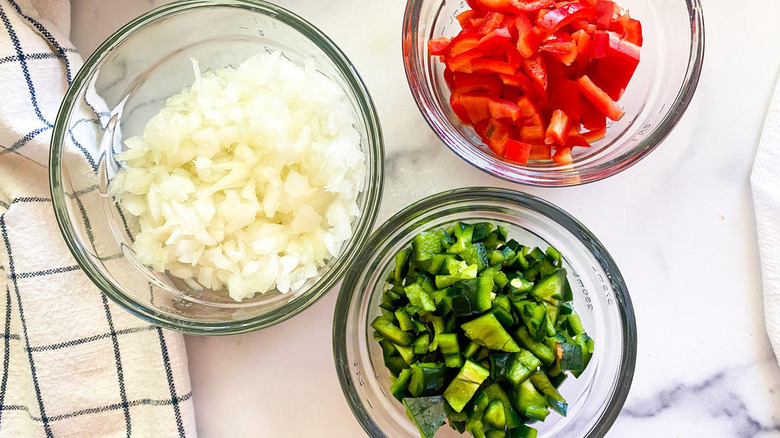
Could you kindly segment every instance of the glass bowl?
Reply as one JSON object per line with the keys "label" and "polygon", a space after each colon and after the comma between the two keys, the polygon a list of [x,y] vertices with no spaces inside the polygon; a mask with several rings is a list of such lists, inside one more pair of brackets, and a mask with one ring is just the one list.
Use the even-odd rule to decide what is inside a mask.
{"label": "glass bowl", "polygon": [[641,20],[644,40],[640,62],[633,78],[619,103],[626,114],[617,122],[608,121],[607,136],[589,148],[575,148],[573,152],[573,166],[557,164],[550,160],[532,161],[526,166],[511,163],[492,153],[471,128],[460,123],[449,105],[450,92],[443,78],[444,65],[435,57],[428,56],[427,43],[431,38],[456,36],[460,29],[456,16],[469,7],[463,0],[408,0],[403,23],[403,56],[408,83],[419,108],[430,126],[452,151],[474,166],[497,177],[513,182],[534,186],[565,186],[582,184],[606,178],[630,167],[654,150],[676,125],[692,99],[700,76],[704,52],[704,35],[702,9],[699,0],[619,0],[618,4],[630,11],[631,17]]}
{"label": "glass bowl", "polygon": [[[491,188],[464,188],[437,194],[422,200],[399,212],[377,229],[356,259],[362,261],[347,273],[341,287],[334,316],[334,357],[342,389],[355,416],[371,437],[420,437],[416,427],[407,417],[403,406],[389,393],[390,375],[384,365],[381,346],[374,339],[370,324],[380,313],[379,309],[385,277],[394,267],[395,254],[408,245],[417,233],[434,228],[445,227],[457,221],[488,221],[506,226],[510,237],[527,246],[554,247],[562,253],[574,295],[574,308],[581,318],[585,329],[595,342],[594,355],[586,370],[578,379],[568,378],[559,389],[570,405],[567,418],[552,413],[545,422],[532,424],[539,429],[539,438],[560,437],[572,438],[604,436],[617,417],[628,394],[634,373],[637,343],[636,324],[632,304],[624,281],[614,261],[593,234],[569,214],[541,199],[511,190]],[[445,424],[436,435],[440,438],[462,436]]]}
{"label": "glass bowl", "polygon": [[[64,99],[54,127],[50,157],[50,184],[57,219],[65,240],[81,268],[104,293],[131,313],[166,328],[194,334],[235,334],[266,327],[290,317],[308,307],[338,282],[369,235],[375,221],[383,186],[383,142],[376,111],[364,84],[347,58],[323,33],[296,15],[271,4],[254,0],[184,0],[160,7],[133,20],[107,39],[87,61],[75,77]],[[238,65],[252,55],[278,49],[289,59],[301,65],[309,58],[313,58],[317,70],[342,86],[358,118],[356,128],[361,135],[361,146],[366,155],[366,182],[358,201],[361,216],[352,223],[353,236],[344,245],[340,255],[330,260],[317,278],[311,279],[302,292],[291,296],[271,291],[237,303],[224,293],[202,292],[190,289],[166,275],[153,272],[138,262],[131,248],[132,216],[117,208],[113,198],[107,195],[108,184],[120,164],[112,159],[113,154],[125,150],[124,139],[141,133],[147,121],[163,107],[167,98],[193,83],[194,73],[190,58],[197,59],[202,70]]]}

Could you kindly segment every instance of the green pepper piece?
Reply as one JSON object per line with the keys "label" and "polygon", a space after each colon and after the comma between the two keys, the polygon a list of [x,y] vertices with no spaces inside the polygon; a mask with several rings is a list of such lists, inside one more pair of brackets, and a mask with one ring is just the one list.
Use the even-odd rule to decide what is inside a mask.
{"label": "green pepper piece", "polygon": [[563,301],[564,289],[564,285],[567,280],[565,269],[557,269],[554,273],[544,278],[531,289],[530,294],[532,296],[539,301],[546,301],[558,305],[562,299]]}
{"label": "green pepper piece", "polygon": [[513,354],[509,353],[496,351],[492,351],[489,355],[490,363],[490,378],[494,381],[498,381],[502,379],[504,370],[507,366]]}
{"label": "green pepper piece", "polygon": [[440,234],[434,231],[426,231],[418,234],[412,239],[412,248],[414,252],[414,258],[418,261],[424,261],[441,252],[442,250]]}
{"label": "green pepper piece", "polygon": [[445,404],[441,396],[434,396],[432,397],[404,398],[402,402],[410,419],[415,423],[422,438],[433,438],[436,432],[446,421]]}
{"label": "green pepper piece", "polygon": [[465,249],[458,255],[469,265],[477,265],[477,270],[481,271],[488,267],[488,259],[485,247],[482,243],[474,243],[476,244],[467,245]]}
{"label": "green pepper piece", "polygon": [[456,243],[447,248],[446,253],[456,254],[465,250],[467,246],[472,243],[474,229],[474,225],[468,225],[458,222],[453,228],[453,233],[457,239]]}
{"label": "green pepper piece", "polygon": [[435,278],[435,284],[437,288],[444,288],[450,286],[456,282],[471,279],[477,278],[478,270],[477,265],[471,265],[461,271],[454,274],[446,275],[437,275]]}
{"label": "green pepper piece", "polygon": [[460,349],[456,333],[441,333],[435,336],[438,342],[438,346],[441,351],[442,355],[458,354],[460,353]]}
{"label": "green pepper piece", "polygon": [[406,294],[409,300],[412,305],[420,308],[425,311],[435,311],[436,309],[435,303],[431,297],[423,288],[420,284],[414,283],[404,288]]}
{"label": "green pepper piece", "polygon": [[393,277],[396,282],[402,283],[408,272],[409,266],[409,258],[411,251],[408,249],[403,249],[396,255],[395,260],[395,268],[393,272]]}
{"label": "green pepper piece", "polygon": [[409,369],[409,364],[399,355],[385,358],[384,361],[385,365],[393,376],[398,376],[400,372],[404,369]]}
{"label": "green pepper piece", "polygon": [[394,355],[397,354],[397,350],[392,342],[388,340],[383,339],[378,341],[383,351],[383,358],[386,358]]}
{"label": "green pepper piece", "polygon": [[527,254],[526,259],[530,262],[538,262],[542,261],[545,257],[545,253],[541,251],[541,249],[537,247],[532,250]]}
{"label": "green pepper piece", "polygon": [[503,430],[491,429],[485,432],[485,437],[488,438],[506,438],[506,432]]}
{"label": "green pepper piece", "polygon": [[411,365],[412,376],[408,386],[408,390],[414,397],[425,396],[440,394],[444,384],[444,363],[422,363],[418,362]]}
{"label": "green pepper piece", "polygon": [[559,264],[562,260],[562,258],[561,253],[554,248],[549,246],[545,252],[548,260],[549,260],[554,264]]}
{"label": "green pepper piece", "polygon": [[484,222],[474,224],[474,229],[472,237],[472,242],[479,242],[487,238],[493,229],[494,225],[490,223]]}
{"label": "green pepper piece", "polygon": [[429,343],[430,343],[428,334],[424,334],[419,336],[413,343],[412,346],[414,354],[418,354],[422,355],[428,352]]}
{"label": "green pepper piece", "polygon": [[445,390],[443,395],[452,408],[457,412],[461,412],[466,405],[476,392],[479,387],[489,375],[489,371],[471,360],[466,360],[464,365],[460,370],[456,376]]}
{"label": "green pepper piece", "polygon": [[485,395],[491,400],[500,400],[502,403],[505,411],[506,427],[510,429],[517,427],[523,422],[518,413],[514,409],[507,394],[498,383],[494,383],[484,389]]}
{"label": "green pepper piece", "polygon": [[414,361],[414,350],[412,346],[403,346],[394,344],[396,349],[407,364],[411,365]]}
{"label": "green pepper piece", "polygon": [[492,400],[486,409],[483,418],[484,423],[494,428],[499,429],[503,429],[506,425],[506,419],[504,406],[501,400]]}
{"label": "green pepper piece", "polygon": [[573,371],[584,371],[584,363],[582,347],[579,345],[575,345],[568,343],[556,343],[556,355],[559,359],[559,366],[562,371],[570,370]]}
{"label": "green pepper piece", "polygon": [[378,316],[372,323],[371,326],[385,338],[398,345],[407,346],[413,341],[413,337],[411,333],[405,332],[388,320]]}
{"label": "green pepper piece", "polygon": [[520,347],[492,313],[488,313],[461,325],[461,327],[467,337],[479,344],[484,346],[492,350],[499,350],[509,352],[520,352]]}
{"label": "green pepper piece", "polygon": [[410,315],[403,310],[398,310],[394,312],[399,325],[400,329],[404,331],[410,331],[414,329],[414,324]]}
{"label": "green pepper piece", "polygon": [[541,421],[544,421],[549,414],[546,398],[540,395],[537,391],[530,380],[525,380],[520,386],[519,390],[515,392],[517,409],[520,414],[533,419]]}
{"label": "green pepper piece", "polygon": [[521,327],[516,331],[515,336],[521,345],[532,352],[541,362],[548,366],[553,364],[555,357],[553,350],[542,343],[537,341],[531,336],[526,327]]}
{"label": "green pepper piece", "polygon": [[511,276],[508,275],[507,277],[509,281],[507,288],[508,288],[508,294],[517,296],[524,294],[528,292],[534,287],[534,283],[529,281],[524,278],[521,274],[518,273]]}
{"label": "green pepper piece", "polygon": [[505,438],[537,438],[538,431],[531,427],[525,425],[521,425],[516,428],[509,430],[509,435]]}
{"label": "green pepper piece", "polygon": [[390,391],[393,396],[400,401],[402,400],[407,389],[412,373],[410,369],[402,369],[400,373],[396,379],[390,387]]}
{"label": "green pepper piece", "polygon": [[477,352],[481,347],[479,344],[473,341],[470,341],[468,345],[466,347],[463,354],[466,358],[470,358],[476,354]]}
{"label": "green pepper piece", "polygon": [[533,385],[546,399],[549,406],[557,413],[565,417],[567,414],[567,408],[568,406],[566,401],[556,389],[545,374],[541,372],[535,372],[530,378],[530,380]]}
{"label": "green pepper piece", "polygon": [[576,314],[572,313],[567,317],[567,321],[569,326],[569,334],[572,336],[577,336],[585,332],[585,331],[582,325],[580,317]]}
{"label": "green pepper piece", "polygon": [[463,280],[453,283],[452,310],[458,316],[466,316],[481,313],[491,308],[492,302],[494,295],[492,291],[493,287],[493,283],[492,279],[481,277],[465,280]]}
{"label": "green pepper piece", "polygon": [[[526,350],[522,352],[517,353],[511,357],[506,366],[502,371],[502,375],[511,383],[514,388],[517,388],[520,384],[531,376],[532,372],[523,363],[521,359],[523,352],[525,352],[530,355]],[[539,360],[534,357],[535,360]]]}
{"label": "green pepper piece", "polygon": [[461,368],[464,364],[464,360],[462,355],[458,353],[452,354],[444,355],[444,363],[447,368]]}

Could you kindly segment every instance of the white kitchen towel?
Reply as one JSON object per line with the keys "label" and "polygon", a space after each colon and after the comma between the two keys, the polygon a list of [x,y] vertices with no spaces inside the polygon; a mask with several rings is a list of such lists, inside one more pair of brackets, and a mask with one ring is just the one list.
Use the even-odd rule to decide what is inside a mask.
{"label": "white kitchen towel", "polygon": [[[68,251],[56,224],[49,193],[46,166],[50,135],[60,100],[82,61],[69,42],[69,2],[65,0],[0,0],[0,363],[0,437],[173,437],[196,436],[194,412],[183,337],[146,323],[112,304],[83,274]],[[93,117],[84,122],[99,130],[99,121]]]}
{"label": "white kitchen towel", "polygon": [[777,84],[768,110],[750,180],[753,196],[762,273],[766,327],[777,359],[780,364],[780,77]]}

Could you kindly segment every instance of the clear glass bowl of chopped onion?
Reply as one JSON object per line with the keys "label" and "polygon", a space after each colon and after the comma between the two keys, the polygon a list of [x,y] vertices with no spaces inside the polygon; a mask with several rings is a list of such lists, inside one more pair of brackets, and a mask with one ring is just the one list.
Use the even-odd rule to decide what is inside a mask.
{"label": "clear glass bowl of chopped onion", "polygon": [[283,9],[261,1],[224,1],[186,0],[155,9],[125,25],[98,48],[74,78],[55,123],[50,158],[50,181],[56,216],[66,242],[81,268],[105,294],[133,314],[169,329],[198,334],[235,334],[266,327],[299,313],[332,288],[352,263],[374,225],[382,192],[383,148],[380,126],[371,98],[351,63],[332,41],[306,21]]}

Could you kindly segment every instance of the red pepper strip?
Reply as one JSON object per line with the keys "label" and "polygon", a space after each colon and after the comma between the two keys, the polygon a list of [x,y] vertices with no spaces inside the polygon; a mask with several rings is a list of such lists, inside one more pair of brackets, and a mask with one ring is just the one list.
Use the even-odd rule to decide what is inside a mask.
{"label": "red pepper strip", "polygon": [[537,11],[546,8],[554,7],[555,3],[554,0],[536,0],[532,1],[516,0],[474,0],[480,9],[515,14],[526,12]]}
{"label": "red pepper strip", "polygon": [[[582,95],[581,100],[581,113],[580,122],[586,130],[596,130],[606,128],[606,122],[607,118],[586,98]],[[579,91],[579,86],[577,83],[578,89]]]}
{"label": "red pepper strip", "polygon": [[628,42],[632,43],[640,47],[642,46],[643,40],[641,22],[637,20],[629,18],[623,25],[625,34],[624,40]]}
{"label": "red pepper strip", "polygon": [[506,153],[506,148],[509,137],[510,126],[506,123],[496,119],[490,119],[485,129],[484,137],[483,139],[493,152],[502,157],[504,157]]}
{"label": "red pepper strip", "polygon": [[545,63],[541,56],[537,53],[531,57],[524,60],[522,67],[522,70],[526,72],[531,79],[538,92],[537,96],[546,97],[547,93],[547,83],[548,83]]}
{"label": "red pepper strip", "polygon": [[549,88],[550,89],[548,107],[560,109],[568,115],[572,120],[579,120],[581,116],[581,93],[576,82],[563,78],[551,78]]}
{"label": "red pepper strip", "polygon": [[567,147],[558,148],[552,158],[554,162],[565,165],[570,164],[573,162],[571,155],[571,149]]}
{"label": "red pepper strip", "polygon": [[491,11],[486,14],[483,18],[477,31],[481,35],[486,35],[498,28],[503,24],[505,16],[499,12]]}
{"label": "red pepper strip", "polygon": [[599,2],[599,0],[582,0],[582,3],[591,6],[596,6]]}
{"label": "red pepper strip", "polygon": [[471,61],[471,65],[473,72],[484,73],[494,73],[511,75],[515,73],[516,69],[509,63],[492,59],[482,58],[478,58]]}
{"label": "red pepper strip", "polygon": [[600,140],[604,138],[606,133],[606,126],[605,128],[596,130],[589,131],[582,134],[582,136],[588,143],[592,143],[596,141]]}
{"label": "red pepper strip", "polygon": [[448,68],[446,66],[443,75],[444,79],[450,90],[452,90],[454,86],[454,73]]}
{"label": "red pepper strip", "polygon": [[484,92],[487,96],[496,97],[500,96],[503,88],[503,84],[500,78],[495,74],[484,73],[470,74],[460,72],[456,72],[453,76],[454,89],[459,93],[478,92]]}
{"label": "red pepper strip", "polygon": [[523,56],[513,45],[509,44],[504,47],[504,50],[506,58],[506,62],[510,64],[517,70],[521,68],[524,59]]}
{"label": "red pepper strip", "polygon": [[452,39],[450,43],[449,57],[455,57],[461,54],[476,48],[478,43],[479,43],[480,37],[471,31],[461,31],[461,33]]}
{"label": "red pepper strip", "polygon": [[470,117],[460,99],[460,94],[454,92],[450,97],[450,105],[456,115],[461,122],[465,124],[470,124],[471,122]]}
{"label": "red pepper strip", "polygon": [[568,148],[581,147],[590,147],[591,145],[587,140],[576,128],[572,127],[569,132],[568,138],[567,139],[563,146]]}
{"label": "red pepper strip", "polygon": [[501,98],[508,101],[513,102],[517,102],[522,94],[521,90],[515,87],[509,86],[505,86],[507,87],[503,87]]}
{"label": "red pepper strip", "polygon": [[448,61],[447,65],[452,71],[456,72],[473,73],[472,61],[477,59],[482,56],[481,50],[473,49],[452,58]]}
{"label": "red pepper strip", "polygon": [[518,105],[522,114],[521,123],[520,140],[527,143],[536,144],[542,144],[544,141],[545,128],[542,118],[534,104],[528,96],[521,96],[518,100]]}
{"label": "red pepper strip", "polygon": [[575,41],[577,46],[577,50],[576,63],[579,68],[583,69],[587,66],[590,56],[592,42],[591,38],[586,31],[582,30],[577,30],[572,36],[573,40]]}
{"label": "red pepper strip", "polygon": [[595,59],[599,59],[605,57],[609,46],[609,34],[605,31],[599,31],[595,31],[592,37],[592,41],[590,55],[591,60]]}
{"label": "red pepper strip", "polygon": [[489,98],[488,103],[488,107],[490,114],[493,119],[510,119],[514,121],[518,120],[521,116],[521,111],[518,105],[510,101],[498,98]]}
{"label": "red pepper strip", "polygon": [[450,43],[450,39],[445,37],[442,37],[433,39],[428,42],[428,47],[430,55],[435,56],[444,55],[448,53]]}
{"label": "red pepper strip", "polygon": [[488,107],[488,98],[486,95],[473,93],[464,93],[459,96],[459,101],[463,106],[466,113],[470,121],[475,124],[490,118],[490,113]]}
{"label": "red pepper strip", "polygon": [[537,20],[537,27],[548,35],[551,35],[559,29],[575,20],[583,20],[581,19],[593,20],[596,14],[596,9],[584,6],[578,3],[566,4],[560,8],[552,10]]}
{"label": "red pepper strip", "polygon": [[500,78],[504,85],[518,88],[522,91],[524,95],[532,97],[536,97],[536,90],[531,80],[524,72],[518,72],[514,75],[499,75]]}
{"label": "red pepper strip", "polygon": [[488,56],[494,55],[500,52],[508,43],[511,39],[511,35],[508,29],[504,28],[498,28],[487,34],[479,40],[476,47]]}
{"label": "red pepper strip", "polygon": [[[618,35],[612,32],[606,32],[609,36],[605,56],[599,60],[596,69],[597,75],[601,77],[604,81],[613,85],[612,89],[617,89],[621,92],[627,87],[638,65],[640,58],[640,48],[634,44],[621,39]],[[613,99],[618,98],[611,93]]]}
{"label": "red pepper strip", "polygon": [[513,162],[524,165],[527,164],[531,149],[531,145],[527,143],[522,142],[511,139],[508,139],[506,146],[506,159]]}
{"label": "red pepper strip", "polygon": [[524,58],[529,58],[536,52],[540,44],[538,36],[534,33],[532,24],[525,14],[519,14],[515,20],[515,27],[518,33],[518,38],[516,46],[518,51],[521,53]]}
{"label": "red pepper strip", "polygon": [[577,46],[570,35],[564,32],[557,32],[556,35],[560,34],[565,35],[565,37],[561,36],[544,43],[539,49],[542,51],[548,52],[556,60],[569,67],[576,59],[578,54],[577,50]]}
{"label": "red pepper strip", "polygon": [[529,155],[529,160],[549,160],[551,157],[551,148],[549,145],[533,144],[532,143],[531,148]]}
{"label": "red pepper strip", "polygon": [[592,80],[586,75],[584,75],[577,80],[580,90],[583,94],[599,111],[612,120],[619,120],[624,114],[621,108],[604,91],[594,84]]}
{"label": "red pepper strip", "polygon": [[595,24],[601,29],[609,29],[613,19],[616,9],[616,4],[611,1],[600,1],[595,7],[596,14],[595,17]]}
{"label": "red pepper strip", "polygon": [[569,132],[571,129],[571,123],[569,117],[562,111],[560,109],[553,111],[552,117],[545,134],[544,144],[551,144],[564,145],[569,136]]}
{"label": "red pepper strip", "polygon": [[460,24],[461,28],[468,28],[471,24],[471,20],[477,17],[477,13],[474,9],[469,9],[457,15],[456,18]]}

